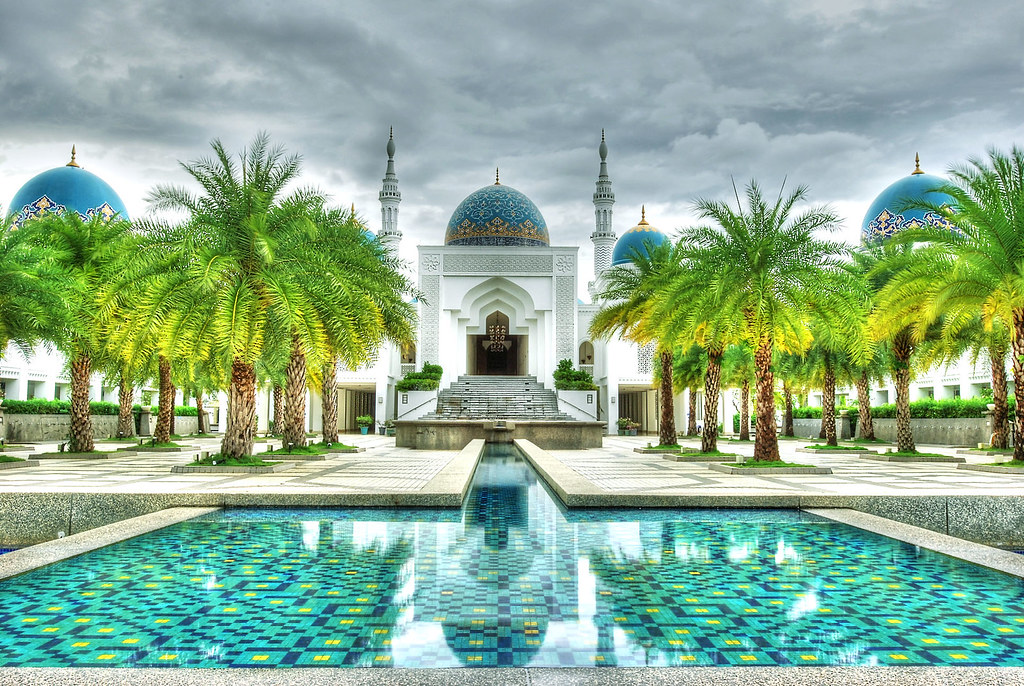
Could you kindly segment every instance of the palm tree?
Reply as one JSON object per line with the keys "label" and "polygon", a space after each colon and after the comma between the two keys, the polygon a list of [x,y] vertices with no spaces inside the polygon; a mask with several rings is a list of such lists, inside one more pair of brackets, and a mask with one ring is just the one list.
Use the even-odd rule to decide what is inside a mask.
{"label": "palm tree", "polygon": [[706,357],[701,347],[695,344],[685,349],[680,346],[676,346],[673,356],[673,381],[674,391],[680,395],[685,389],[688,393],[688,420],[686,436],[697,436],[696,401],[697,388],[703,384],[707,363]]}
{"label": "palm tree", "polygon": [[[951,197],[950,206],[917,205],[939,215],[956,227],[955,231],[934,227],[925,227],[896,236],[902,242],[928,242],[917,253],[916,258],[882,295],[884,302],[898,308],[899,312],[889,313],[892,319],[917,314],[918,329],[937,320],[940,314],[952,311],[958,320],[970,310],[981,315],[984,328],[992,329],[1000,319],[1009,329],[1014,388],[1024,388],[1024,149],[1013,146],[1008,154],[991,148],[986,158],[973,158],[949,171],[950,181],[934,189]],[[1024,411],[1015,414],[1015,435],[1024,437]],[[1015,440],[1013,460],[1024,460],[1024,440]],[[906,302],[898,300],[902,294],[910,299]],[[915,293],[914,288],[924,288],[924,293]]]}
{"label": "palm tree", "polygon": [[739,343],[726,349],[723,359],[723,383],[728,387],[739,387],[741,391],[740,409],[739,440],[748,442],[749,438],[750,416],[750,384],[755,372],[753,355],[749,346],[745,343]]}
{"label": "palm tree", "polygon": [[[68,358],[71,378],[71,422],[69,446],[72,452],[90,452],[95,449],[89,397],[90,378],[94,370],[94,361],[102,360],[106,347],[104,332],[104,318],[109,314],[100,295],[124,268],[135,252],[130,222],[116,218],[109,221],[99,214],[85,221],[77,212],[66,212],[61,214],[46,213],[27,222],[18,232],[25,231],[36,244],[49,245],[55,252],[55,264],[70,278],[61,294],[67,316],[63,330],[57,338],[56,345]],[[124,307],[125,293],[113,296]]]}
{"label": "palm tree", "polygon": [[318,196],[308,191],[297,191],[284,198],[285,187],[299,175],[299,157],[285,155],[282,148],[271,148],[266,134],[259,134],[235,161],[217,139],[212,144],[214,156],[181,165],[201,187],[199,195],[177,186],[157,186],[147,198],[155,209],[187,212],[186,223],[174,228],[154,222],[141,227],[149,239],[151,248],[136,275],[139,286],[135,333],[151,329],[160,331],[161,351],[170,359],[182,357],[197,361],[209,360],[230,372],[229,401],[222,453],[231,459],[251,455],[255,428],[256,363],[268,338],[276,332],[294,332],[302,350],[319,349],[323,334],[313,314],[313,306],[284,265],[291,256],[278,253],[283,247],[299,244],[295,236],[309,233],[311,225],[302,209]]}
{"label": "palm tree", "polygon": [[662,326],[663,320],[658,316],[659,303],[665,302],[659,288],[671,279],[678,266],[678,250],[667,241],[659,245],[648,244],[646,251],[634,251],[630,263],[613,267],[602,274],[604,289],[597,297],[604,303],[591,322],[590,335],[596,338],[607,338],[618,331],[625,338],[641,345],[654,342],[657,346],[660,366],[659,398],[660,402],[659,440],[661,445],[672,445],[677,443],[674,418],[673,367],[673,351],[675,340]]}
{"label": "palm tree", "polygon": [[53,250],[43,242],[34,240],[31,232],[17,231],[13,225],[15,215],[4,216],[0,210],[0,359],[11,341],[28,357],[37,341],[54,337],[64,308],[59,296],[66,277],[53,262]]}
{"label": "palm tree", "polygon": [[838,310],[849,309],[852,284],[842,258],[847,251],[842,243],[816,238],[817,234],[837,230],[840,219],[826,207],[812,207],[792,217],[795,206],[806,199],[807,190],[803,185],[787,195],[781,190],[775,203],[767,201],[755,181],[746,186],[746,209],[737,196],[737,209],[717,200],[699,199],[695,206],[700,220],[708,220],[711,224],[683,229],[679,244],[686,247],[680,276],[691,299],[687,306],[704,322],[730,320],[738,325],[739,338],[748,342],[754,351],[756,386],[756,424],[754,461],[776,461],[780,460],[775,429],[775,383],[771,364],[775,348],[799,352],[807,348],[811,339],[807,318],[814,304]]}

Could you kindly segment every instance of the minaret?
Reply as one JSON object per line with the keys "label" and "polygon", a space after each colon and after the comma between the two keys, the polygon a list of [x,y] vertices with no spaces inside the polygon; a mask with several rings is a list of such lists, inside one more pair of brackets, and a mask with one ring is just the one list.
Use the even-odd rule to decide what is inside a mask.
{"label": "minaret", "polygon": [[613,228],[612,220],[615,198],[608,173],[606,160],[608,150],[603,129],[599,152],[601,160],[599,175],[593,197],[596,227],[590,238],[594,245],[594,267],[595,279],[599,279],[602,273],[611,266],[612,253],[616,240],[616,235]]}
{"label": "minaret", "polygon": [[397,251],[402,235],[398,227],[398,215],[401,196],[398,187],[398,179],[396,175],[394,162],[395,146],[392,126],[386,149],[388,156],[386,172],[379,195],[382,216],[381,227],[378,237],[382,245],[393,252]]}

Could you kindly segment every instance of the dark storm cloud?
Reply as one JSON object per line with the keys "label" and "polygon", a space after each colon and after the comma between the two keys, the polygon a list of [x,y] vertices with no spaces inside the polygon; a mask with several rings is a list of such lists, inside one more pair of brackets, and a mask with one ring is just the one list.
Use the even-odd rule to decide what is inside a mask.
{"label": "dark storm cloud", "polygon": [[[213,136],[237,150],[259,129],[303,155],[308,174],[344,203],[354,201],[373,226],[388,125],[395,125],[403,197],[401,225],[411,244],[438,241],[449,213],[468,192],[491,181],[494,166],[501,164],[503,181],[528,193],[546,215],[556,242],[586,246],[594,223],[591,202],[601,128],[607,129],[619,232],[633,224],[641,202],[658,207],[667,230],[686,220],[687,202],[698,195],[726,196],[730,177],[810,183],[813,199],[861,207],[896,176],[909,172],[917,150],[933,172],[992,143],[1007,148],[1021,132],[1023,8],[1016,3],[902,2],[851,0],[840,6],[829,2],[586,3],[484,2],[295,3],[41,2],[3,8],[4,41],[0,59],[2,154],[7,159],[54,141],[87,140],[110,151],[137,183],[182,180],[173,161],[204,155]],[[20,182],[2,176],[5,201]]]}

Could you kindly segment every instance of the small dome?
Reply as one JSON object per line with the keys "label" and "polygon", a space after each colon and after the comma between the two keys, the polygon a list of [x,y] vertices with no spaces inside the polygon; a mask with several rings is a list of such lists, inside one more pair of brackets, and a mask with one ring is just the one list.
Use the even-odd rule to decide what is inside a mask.
{"label": "small dome", "polygon": [[545,220],[536,206],[527,196],[512,187],[495,183],[473,192],[462,201],[449,220],[445,236],[445,245],[502,246],[550,246],[549,237]]}
{"label": "small dome", "polygon": [[657,246],[669,241],[668,237],[658,229],[648,224],[645,218],[645,209],[642,209],[642,217],[640,223],[627,231],[617,240],[612,253],[612,266],[630,264],[635,251],[647,255],[647,249],[649,245]]}
{"label": "small dome", "polygon": [[880,193],[869,207],[862,223],[862,242],[866,243],[891,237],[901,230],[928,225],[950,229],[954,228],[947,220],[933,212],[921,209],[902,209],[909,203],[920,201],[941,205],[953,203],[949,196],[932,190],[947,183],[943,178],[922,172],[918,163],[915,171],[891,184]]}
{"label": "small dome", "polygon": [[8,213],[16,216],[15,224],[20,225],[46,211],[61,213],[67,211],[76,211],[85,221],[97,214],[109,219],[117,214],[121,219],[129,219],[123,203],[115,191],[102,179],[78,166],[72,152],[72,163],[40,173],[24,184],[15,194],[8,207]]}

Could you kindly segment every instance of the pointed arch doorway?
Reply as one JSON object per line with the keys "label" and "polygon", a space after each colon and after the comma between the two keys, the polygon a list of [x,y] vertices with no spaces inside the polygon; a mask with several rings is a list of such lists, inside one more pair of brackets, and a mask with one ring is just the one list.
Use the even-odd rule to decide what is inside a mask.
{"label": "pointed arch doorway", "polygon": [[486,316],[482,335],[472,334],[467,335],[467,372],[472,375],[495,375],[518,376],[527,374],[528,364],[528,336],[511,334],[509,316],[499,310],[495,310]]}

